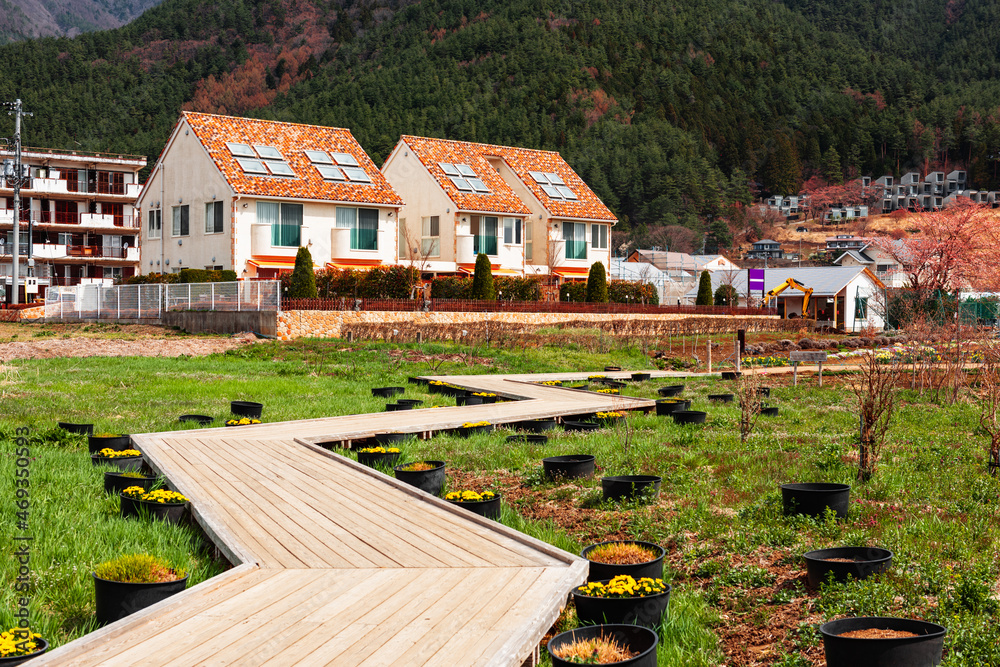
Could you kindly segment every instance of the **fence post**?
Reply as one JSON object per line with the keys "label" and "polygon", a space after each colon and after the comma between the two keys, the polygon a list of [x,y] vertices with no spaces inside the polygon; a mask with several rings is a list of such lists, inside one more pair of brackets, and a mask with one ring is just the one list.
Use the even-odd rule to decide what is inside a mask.
{"label": "fence post", "polygon": [[214,283],[210,283],[211,293],[211,310],[215,312],[215,292],[214,287],[215,283],[213,282]]}
{"label": "fence post", "polygon": [[137,318],[142,319],[141,293],[141,285],[136,285],[137,293]]}
{"label": "fence post", "polygon": [[188,291],[188,295],[187,297],[188,301],[187,306],[187,310],[191,310],[191,283],[187,283]]}
{"label": "fence post", "polygon": [[242,293],[244,288],[245,282],[245,278],[244,281],[239,281],[236,283],[237,303],[237,312],[241,312]]}
{"label": "fence post", "polygon": [[712,374],[712,345],[711,340],[708,340],[706,344],[707,352],[707,372]]}
{"label": "fence post", "polygon": [[[115,290],[116,294],[117,314],[117,319],[121,320],[121,305],[120,303],[121,291],[118,289]],[[100,296],[100,288],[98,288],[98,293]]]}
{"label": "fence post", "polygon": [[163,295],[164,287],[164,283],[159,283],[158,289],[157,308],[157,315],[158,319],[162,319],[162,315],[163,301],[164,297]]}

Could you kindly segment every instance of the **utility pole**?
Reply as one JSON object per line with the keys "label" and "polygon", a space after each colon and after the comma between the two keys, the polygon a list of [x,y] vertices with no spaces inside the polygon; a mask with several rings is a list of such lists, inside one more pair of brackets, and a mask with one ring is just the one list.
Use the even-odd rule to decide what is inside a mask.
{"label": "utility pole", "polygon": [[[21,127],[22,116],[33,116],[33,114],[23,112],[21,99],[17,99],[12,103],[6,102],[1,104],[8,109],[8,115],[15,116],[15,127],[14,140],[15,154],[13,166],[7,161],[4,171],[7,179],[12,180],[14,192],[14,212],[12,240],[13,274],[13,285],[12,304],[18,305],[19,299],[20,207],[21,209],[20,192],[24,177],[22,162]],[[29,267],[31,258],[31,240],[29,236]]]}

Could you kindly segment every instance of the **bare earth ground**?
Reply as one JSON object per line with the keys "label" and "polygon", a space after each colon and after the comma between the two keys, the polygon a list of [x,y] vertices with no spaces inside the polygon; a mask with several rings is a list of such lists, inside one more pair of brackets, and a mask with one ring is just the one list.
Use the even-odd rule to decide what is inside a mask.
{"label": "bare earth ground", "polygon": [[50,324],[46,325],[0,323],[0,363],[16,359],[35,359],[65,357],[117,356],[154,356],[175,357],[183,355],[198,356],[221,352],[251,344],[258,339],[252,334],[239,334],[232,336],[194,336],[166,328],[142,325]]}

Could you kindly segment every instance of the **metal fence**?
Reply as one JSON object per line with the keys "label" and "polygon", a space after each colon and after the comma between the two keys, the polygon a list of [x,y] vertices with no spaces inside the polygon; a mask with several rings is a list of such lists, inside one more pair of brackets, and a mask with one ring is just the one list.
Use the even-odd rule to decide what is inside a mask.
{"label": "metal fence", "polygon": [[238,281],[240,282],[129,285],[108,286],[95,284],[84,284],[66,287],[50,286],[45,295],[45,318],[50,319],[160,319],[165,311],[278,311],[280,307],[280,283],[276,281]]}

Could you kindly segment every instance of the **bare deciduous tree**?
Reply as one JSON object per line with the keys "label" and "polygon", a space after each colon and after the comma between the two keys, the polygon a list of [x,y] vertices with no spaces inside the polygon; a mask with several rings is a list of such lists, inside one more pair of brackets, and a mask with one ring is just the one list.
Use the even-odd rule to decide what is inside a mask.
{"label": "bare deciduous tree", "polygon": [[982,364],[979,370],[979,381],[980,391],[978,398],[980,409],[980,424],[990,439],[988,450],[988,468],[991,475],[996,477],[1000,468],[1000,420],[997,415],[1000,410],[1000,351],[994,346],[981,350],[984,356]]}
{"label": "bare deciduous tree", "polygon": [[898,368],[895,363],[882,363],[873,348],[863,354],[859,368],[860,376],[851,382],[851,386],[855,399],[860,421],[860,429],[858,445],[859,457],[858,480],[867,481],[874,473],[881,450],[885,442],[895,405]]}
{"label": "bare deciduous tree", "polygon": [[761,394],[762,380],[763,376],[758,374],[748,367],[737,379],[736,394],[740,409],[740,424],[741,442],[746,443],[754,429],[762,409]]}

